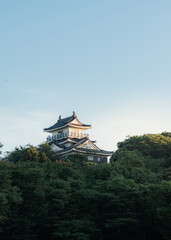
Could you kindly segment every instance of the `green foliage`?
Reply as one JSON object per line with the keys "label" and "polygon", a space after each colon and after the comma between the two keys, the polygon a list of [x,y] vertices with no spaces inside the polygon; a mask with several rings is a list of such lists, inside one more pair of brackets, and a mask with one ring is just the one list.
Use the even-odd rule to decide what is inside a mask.
{"label": "green foliage", "polygon": [[[170,178],[170,174],[168,169],[171,167],[171,133],[167,132],[163,132],[162,134],[148,134],[141,136],[136,136],[130,137],[122,142],[118,143],[118,150],[112,155],[111,160],[112,162],[116,162],[123,166],[127,166],[128,167],[123,169],[125,169],[125,175],[122,170],[122,174],[126,177],[136,178],[132,174],[132,176],[126,176],[126,168],[128,171],[131,162],[134,169],[135,175],[139,176],[139,182],[144,182],[146,178],[148,181],[155,182],[161,181],[162,178],[169,180]],[[135,169],[135,164],[140,164],[139,168]],[[134,160],[137,163],[133,163]],[[131,171],[129,171],[128,175]]]}
{"label": "green foliage", "polygon": [[43,239],[52,240],[114,240],[130,240],[134,239],[141,240],[170,240],[171,236],[170,224],[171,218],[171,169],[170,162],[171,158],[170,153],[170,136],[165,133],[160,136],[148,135],[130,138],[119,144],[119,149],[114,153],[110,164],[97,164],[89,163],[84,155],[74,154],[68,156],[65,160],[61,161],[58,157],[50,148],[47,144],[42,144],[37,147],[29,146],[17,148],[8,154],[4,160],[0,161],[0,240],[20,240],[24,239],[31,240],[39,240]]}
{"label": "green foliage", "polygon": [[117,162],[121,165],[128,168],[133,167],[145,168],[144,167],[144,160],[142,154],[137,151],[132,151],[124,150],[120,150],[122,151],[118,151],[117,154],[118,155],[117,158]]}
{"label": "green foliage", "polygon": [[153,158],[162,158],[171,156],[171,137],[169,137],[171,133],[166,133],[166,132],[162,134],[146,134],[142,136],[134,136],[129,138],[122,142],[119,142],[118,145],[118,149],[123,149],[131,151],[138,151],[144,156],[150,156]]}
{"label": "green foliage", "polygon": [[[137,153],[128,151],[127,153],[120,153],[119,159],[117,163],[93,165],[76,165],[70,162],[64,162],[60,161],[54,162],[21,161],[14,163],[3,161],[0,162],[0,235],[1,240],[16,239],[28,239],[32,240],[43,239],[47,239],[96,240],[116,239],[121,240],[143,239],[148,240],[156,238],[162,240],[170,240],[170,211],[171,185],[165,181],[153,183],[148,178],[140,183],[137,177],[137,169],[142,170],[142,175],[144,176],[146,168],[142,161],[143,157]],[[124,158],[128,159],[124,162]],[[134,176],[132,172],[136,172]],[[128,164],[128,169],[126,170]]]}
{"label": "green foliage", "polygon": [[[3,146],[0,142],[0,150]],[[0,155],[2,152],[3,151],[0,151]]]}
{"label": "green foliage", "polygon": [[68,161],[79,164],[83,164],[83,163],[87,162],[87,159],[85,155],[81,154],[70,154],[69,156],[68,154],[66,161]]}
{"label": "green foliage", "polygon": [[5,158],[6,161],[17,163],[18,162],[28,162],[26,161],[33,162],[44,162],[51,161],[53,162],[59,159],[58,155],[53,151],[52,150],[48,144],[42,144],[37,147],[31,146],[33,145],[28,145],[25,147],[20,146],[19,148],[15,148],[15,150],[7,153],[7,155]]}
{"label": "green foliage", "polygon": [[19,148],[15,148],[15,150],[11,152],[8,152],[6,158],[4,159],[10,162],[15,162],[13,163],[22,162],[33,161],[38,162],[39,160],[39,154],[35,147],[31,146],[32,145],[28,145],[25,147],[20,146]]}
{"label": "green foliage", "polygon": [[39,151],[40,158],[40,162],[49,161],[55,162],[55,161],[59,159],[59,157],[51,148],[48,143],[42,143],[44,144],[40,144],[37,148],[38,153]]}
{"label": "green foliage", "polygon": [[171,132],[162,132],[161,135],[163,135],[163,136],[171,138]]}
{"label": "green foliage", "polygon": [[171,181],[171,167],[167,167],[169,168],[165,168],[163,172],[163,178],[166,180]]}

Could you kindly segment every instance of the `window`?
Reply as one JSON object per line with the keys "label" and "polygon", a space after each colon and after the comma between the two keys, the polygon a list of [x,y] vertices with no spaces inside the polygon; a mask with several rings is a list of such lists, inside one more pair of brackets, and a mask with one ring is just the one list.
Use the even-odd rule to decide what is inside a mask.
{"label": "window", "polygon": [[93,156],[88,156],[88,160],[92,160],[91,161],[93,160]]}
{"label": "window", "polygon": [[63,131],[59,131],[58,134],[58,138],[60,138],[64,137],[64,135]]}

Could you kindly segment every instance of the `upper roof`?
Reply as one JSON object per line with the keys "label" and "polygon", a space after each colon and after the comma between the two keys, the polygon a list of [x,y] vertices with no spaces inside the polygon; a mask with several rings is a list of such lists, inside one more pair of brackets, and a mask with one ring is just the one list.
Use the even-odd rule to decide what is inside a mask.
{"label": "upper roof", "polygon": [[[69,124],[71,124],[71,126],[76,127],[83,127],[81,128],[87,129],[91,127],[91,125],[82,124],[77,118],[76,114],[75,113],[74,111],[73,114],[73,115],[69,117],[65,118],[62,119],[60,114],[58,121],[55,124],[48,128],[44,128],[44,131],[50,132],[54,132],[53,131],[64,127],[68,125]],[[75,120],[77,121],[74,121]]]}

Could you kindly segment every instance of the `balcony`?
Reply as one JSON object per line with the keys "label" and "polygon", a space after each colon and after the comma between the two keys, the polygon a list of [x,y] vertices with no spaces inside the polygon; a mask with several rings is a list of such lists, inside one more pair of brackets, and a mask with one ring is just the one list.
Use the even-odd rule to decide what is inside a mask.
{"label": "balcony", "polygon": [[74,133],[70,133],[68,136],[68,137],[75,138],[82,138],[90,136],[87,134],[80,133],[72,132]]}
{"label": "balcony", "polygon": [[73,138],[77,138],[81,139],[79,138],[89,137],[89,134],[87,134],[72,132],[74,133],[67,134],[69,133],[61,133],[57,135],[52,136],[48,136],[47,138],[47,142],[50,142],[54,140],[58,140],[69,137]]}

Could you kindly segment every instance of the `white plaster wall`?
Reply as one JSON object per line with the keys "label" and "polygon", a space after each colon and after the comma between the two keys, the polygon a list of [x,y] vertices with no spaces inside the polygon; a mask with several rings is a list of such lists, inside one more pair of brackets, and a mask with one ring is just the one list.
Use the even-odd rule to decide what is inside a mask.
{"label": "white plaster wall", "polygon": [[82,130],[77,129],[75,128],[69,127],[69,135],[71,136],[72,134],[72,137],[79,137],[79,136],[82,131]]}
{"label": "white plaster wall", "polygon": [[69,129],[67,128],[62,129],[57,131],[54,131],[52,134],[52,136],[58,135],[60,133],[58,132],[63,132],[65,135],[65,133],[68,134],[69,133]]}

